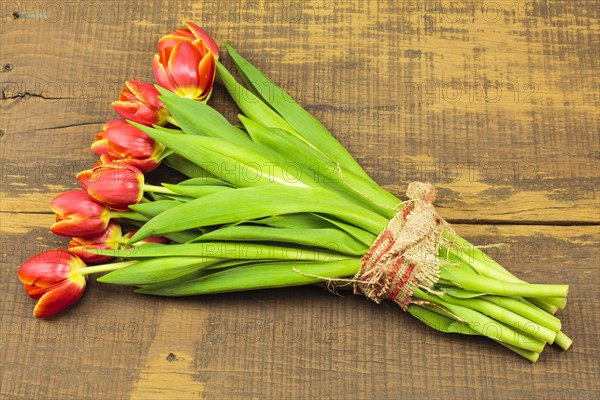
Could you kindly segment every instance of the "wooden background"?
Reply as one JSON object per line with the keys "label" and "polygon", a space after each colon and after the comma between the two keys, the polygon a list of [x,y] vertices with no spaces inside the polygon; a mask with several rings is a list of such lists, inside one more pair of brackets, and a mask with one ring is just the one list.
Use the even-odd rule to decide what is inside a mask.
{"label": "wooden background", "polygon": [[[317,0],[280,2],[270,1],[40,1],[2,1],[1,48],[1,222],[2,236],[0,362],[2,399],[377,399],[408,398],[599,399],[599,225],[599,7],[597,1],[487,1],[425,2]],[[377,181],[401,196],[408,180],[428,180],[438,185],[440,212],[467,238],[480,244],[506,243],[490,253],[510,269],[531,282],[570,283],[569,305],[559,314],[575,345],[566,353],[549,347],[535,366],[486,339],[444,335],[427,328],[391,304],[377,306],[355,296],[337,297],[315,287],[168,300],[131,294],[131,290],[92,282],[80,303],[48,322],[31,318],[34,302],[27,297],[15,275],[21,262],[40,251],[66,245],[66,239],[53,236],[47,228],[53,221],[48,202],[59,192],[78,187],[73,174],[95,162],[89,146],[103,122],[116,117],[110,107],[127,77],[152,80],[150,63],[159,37],[180,26],[183,19],[196,20],[221,43],[227,40],[329,127]],[[235,112],[218,85],[211,104],[233,116]]]}

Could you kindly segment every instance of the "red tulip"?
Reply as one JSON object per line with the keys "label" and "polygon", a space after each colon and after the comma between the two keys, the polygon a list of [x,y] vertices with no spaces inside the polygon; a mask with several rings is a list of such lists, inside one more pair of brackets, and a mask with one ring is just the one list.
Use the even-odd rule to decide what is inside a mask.
{"label": "red tulip", "polygon": [[136,204],[140,201],[143,195],[144,177],[143,173],[136,167],[123,162],[111,162],[94,166],[92,170],[83,171],[77,174],[77,178],[90,197],[112,209],[119,211],[123,211],[127,210],[129,205]]}
{"label": "red tulip", "polygon": [[183,40],[172,46],[165,46],[159,47],[159,54],[155,54],[153,61],[153,68],[155,77],[159,85],[181,96],[204,102],[208,101],[211,94],[216,73],[216,63],[215,56],[206,46],[201,38],[191,42]]}
{"label": "red tulip", "polygon": [[70,237],[83,237],[96,235],[105,230],[108,225],[110,217],[110,212],[107,207],[92,200],[84,190],[72,190],[58,195],[51,201],[51,210],[56,213],[56,222],[50,226],[51,231],[58,235]]}
{"label": "red tulip", "polygon": [[159,94],[158,90],[151,84],[132,79],[125,82],[126,87],[122,91],[119,97],[119,101],[112,102],[112,106],[115,111],[125,118],[147,126],[158,125],[165,125],[168,121],[169,112],[158,98]]}
{"label": "red tulip", "polygon": [[29,296],[38,301],[34,309],[34,316],[38,318],[46,318],[55,314],[73,304],[80,298],[86,287],[86,277],[81,274],[81,269],[86,267],[85,263],[76,256],[63,249],[58,249],[39,254],[31,258],[19,267],[18,276]]}
{"label": "red tulip", "polygon": [[[134,166],[143,172],[149,172],[157,168],[160,164],[159,160],[165,148],[163,145],[153,139],[148,135],[128,123],[123,119],[118,119],[107,122],[103,127],[103,131],[96,135],[96,140],[92,145],[92,150],[99,155],[106,155],[111,161],[121,161]],[[103,163],[110,162],[103,159]]]}
{"label": "red tulip", "polygon": [[188,29],[179,29],[161,38],[158,43],[159,52],[168,47],[174,47],[175,45],[184,41],[191,43],[201,40],[206,47],[211,51],[216,59],[219,59],[219,50],[217,45],[213,39],[199,26],[189,21],[184,22]]}
{"label": "red tulip", "polygon": [[106,229],[100,234],[90,237],[82,238],[76,237],[72,238],[68,245],[69,251],[77,256],[87,263],[97,263],[110,260],[113,257],[109,256],[94,254],[87,251],[90,250],[117,249],[120,245],[122,238],[121,227],[117,222],[111,221]]}

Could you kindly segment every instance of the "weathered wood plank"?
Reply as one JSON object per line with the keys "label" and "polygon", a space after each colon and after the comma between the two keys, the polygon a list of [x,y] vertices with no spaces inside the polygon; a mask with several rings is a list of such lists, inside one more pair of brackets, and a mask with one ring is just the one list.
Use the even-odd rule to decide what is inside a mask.
{"label": "weathered wood plank", "polygon": [[[92,281],[83,299],[76,306],[51,321],[39,321],[29,317],[34,303],[26,297],[14,276],[18,263],[45,248],[63,245],[67,240],[46,235],[47,219],[14,214],[5,219],[7,229],[2,242],[2,312],[3,396],[38,398],[83,399],[125,398],[140,399],[179,398],[388,398],[392,395],[411,398],[488,397],[593,398],[599,389],[597,379],[600,342],[597,333],[600,327],[596,311],[600,305],[597,289],[600,285],[599,249],[600,231],[599,227],[499,226],[456,225],[456,230],[477,244],[505,243],[505,247],[487,251],[514,272],[532,282],[569,283],[571,287],[567,308],[559,313],[565,329],[574,339],[574,346],[566,353],[549,347],[535,367],[488,340],[439,334],[419,323],[392,304],[377,305],[347,294],[342,299],[316,287],[175,299],[136,296],[127,288],[117,288]],[[73,374],[81,377],[73,385]]]}
{"label": "weathered wood plank", "polygon": [[[1,397],[66,399],[267,398],[595,398],[600,390],[598,318],[600,277],[598,183],[600,165],[598,63],[600,58],[598,6],[586,1],[487,2],[398,2],[392,1],[228,2],[179,0],[164,2],[134,2],[19,1],[2,3],[0,31],[0,215],[2,260],[0,290]],[[559,314],[575,345],[566,354],[549,348],[535,367],[487,340],[442,335],[427,328],[389,304],[377,306],[353,295],[339,298],[316,288],[256,292],[188,299],[163,299],[133,295],[129,289],[93,283],[77,306],[48,322],[31,318],[32,305],[15,276],[18,265],[37,252],[67,244],[65,239],[51,235],[47,227],[54,221],[47,206],[56,193],[78,187],[73,174],[92,165],[95,159],[88,146],[103,122],[116,116],[109,108],[127,77],[151,80],[150,62],[157,38],[179,26],[183,18],[197,21],[220,41],[230,40],[242,53],[322,120],[376,180],[400,196],[408,180],[427,180],[439,187],[438,207],[447,219],[488,225],[455,225],[458,231],[478,244],[506,243],[488,251],[528,281],[570,283],[569,305]],[[219,86],[210,102],[233,120],[235,113]]]}

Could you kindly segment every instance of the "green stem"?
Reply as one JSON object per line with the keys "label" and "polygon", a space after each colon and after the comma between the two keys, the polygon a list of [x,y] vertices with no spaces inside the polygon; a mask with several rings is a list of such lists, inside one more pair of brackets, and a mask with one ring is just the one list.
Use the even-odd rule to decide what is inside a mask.
{"label": "green stem", "polygon": [[178,194],[174,192],[167,188],[162,186],[158,186],[154,185],[145,184],[141,186],[144,192],[146,192],[159,193],[173,195]]}
{"label": "green stem", "polygon": [[468,290],[481,293],[491,294],[514,297],[566,297],[568,293],[568,285],[515,283],[501,281],[473,273],[459,267],[444,265],[441,269],[440,278],[451,283],[456,286]]}
{"label": "green stem", "polygon": [[570,347],[572,343],[572,339],[567,336],[566,334],[561,331],[557,334],[555,341],[555,343],[565,351]]}
{"label": "green stem", "polygon": [[530,302],[548,313],[553,315],[558,311],[558,307],[539,300],[534,298],[524,298],[524,300],[526,300]]}
{"label": "green stem", "polygon": [[[492,259],[482,251],[466,240],[457,235],[452,236],[449,232],[445,232],[443,237],[447,240],[457,245],[457,247],[444,248],[440,252],[440,256],[451,261],[457,260],[463,262],[477,272],[478,274],[503,281],[515,283],[527,283],[518,278]],[[558,308],[564,308],[567,299],[556,301],[548,299],[528,299],[549,313],[554,314]]]}
{"label": "green stem", "polygon": [[98,273],[107,272],[119,269],[133,264],[137,261],[125,261],[123,262],[113,263],[94,266],[84,268],[80,270],[81,275],[88,275]]}
{"label": "green stem", "polygon": [[482,313],[504,324],[529,337],[552,344],[554,342],[557,332],[549,329],[542,325],[536,323],[510,310],[491,302],[479,298],[461,299],[450,296],[443,296],[443,299],[450,303],[465,307]]}
{"label": "green stem", "polygon": [[540,297],[536,299],[546,304],[547,304],[551,305],[560,309],[564,309],[567,303],[567,299],[566,298],[558,297]]}
{"label": "green stem", "polygon": [[[408,312],[432,328],[445,333],[458,333],[472,335],[480,335],[480,333],[476,332],[468,325],[454,319],[441,314],[441,311],[436,307],[426,308],[426,306],[419,306],[411,304],[408,309]],[[522,349],[516,346],[495,340],[498,343],[532,362],[536,362],[540,354],[541,353]]]}
{"label": "green stem", "polygon": [[483,296],[482,298],[512,311],[537,323],[555,332],[559,332],[561,328],[561,323],[559,319],[551,314],[540,309],[526,300],[515,298],[489,295],[487,296]]}
{"label": "green stem", "polygon": [[539,359],[540,353],[541,352],[536,352],[522,349],[518,347],[496,340],[496,342],[516,353],[520,355],[533,363],[534,363]]}
{"label": "green stem", "polygon": [[437,296],[427,293],[415,287],[413,295],[416,298],[440,305],[446,309],[462,322],[469,325],[473,330],[482,335],[501,342],[526,350],[539,353],[543,350],[545,343],[542,341],[527,337],[510,327],[480,312],[467,307],[449,303]]}

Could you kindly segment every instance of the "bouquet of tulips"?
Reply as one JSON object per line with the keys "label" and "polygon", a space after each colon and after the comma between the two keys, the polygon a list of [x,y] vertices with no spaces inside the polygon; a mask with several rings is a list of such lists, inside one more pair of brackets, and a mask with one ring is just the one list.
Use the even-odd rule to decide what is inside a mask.
{"label": "bouquet of tulips", "polygon": [[[546,344],[556,344],[566,350],[571,344],[554,312],[565,307],[568,285],[532,284],[522,281],[458,235],[434,209],[435,189],[428,183],[410,182],[405,203],[376,184],[328,130],[230,46],[226,45],[243,85],[219,62],[219,48],[202,28],[188,21],[186,27],[161,38],[152,63],[157,85],[129,79],[113,109],[123,117],[106,123],[91,146],[100,159],[94,167],[76,175],[82,188],[57,195],[50,205],[57,218],[51,229],[54,233],[71,238],[67,248],[49,251],[32,257],[19,268],[19,277],[29,295],[38,301],[33,315],[47,318],[76,302],[84,291],[88,275],[101,272],[100,283],[135,286],[138,293],[163,296],[184,296],[323,283],[332,290],[349,289],[374,301],[390,300],[429,326],[444,332],[486,336],[535,363]],[[217,75],[239,109],[238,124],[233,124],[208,104]],[[144,173],[160,167],[184,177],[175,183],[147,184]]]}

